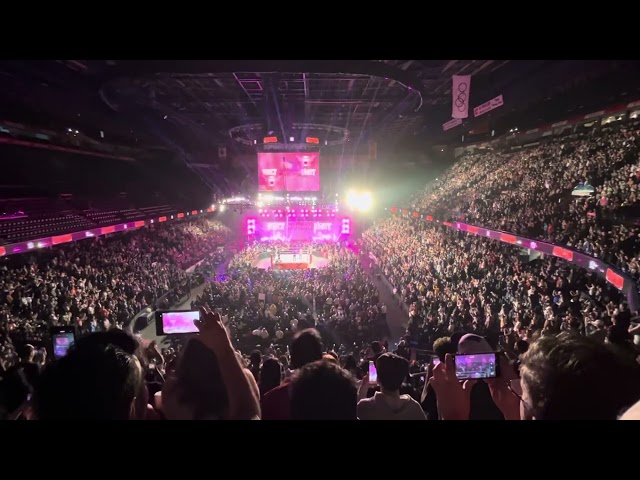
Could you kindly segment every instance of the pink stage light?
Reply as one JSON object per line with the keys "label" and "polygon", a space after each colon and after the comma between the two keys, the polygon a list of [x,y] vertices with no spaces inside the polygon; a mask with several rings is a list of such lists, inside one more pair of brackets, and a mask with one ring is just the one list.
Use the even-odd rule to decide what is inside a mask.
{"label": "pink stage light", "polygon": [[345,234],[347,235],[351,233],[351,226],[350,219],[346,218],[342,218],[341,229],[341,234]]}
{"label": "pink stage light", "polygon": [[254,219],[248,219],[247,222],[247,235],[253,235],[255,234],[256,226],[256,220]]}

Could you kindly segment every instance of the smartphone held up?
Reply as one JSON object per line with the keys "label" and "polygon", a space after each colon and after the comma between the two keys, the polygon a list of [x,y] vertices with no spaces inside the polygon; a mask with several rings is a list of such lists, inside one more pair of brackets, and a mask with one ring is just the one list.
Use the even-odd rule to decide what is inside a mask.
{"label": "smartphone held up", "polygon": [[75,342],[75,329],[72,327],[51,327],[50,332],[52,343],[52,348],[55,359],[65,357],[71,345]]}
{"label": "smartphone held up", "polygon": [[475,379],[485,379],[498,377],[500,373],[499,369],[500,365],[498,352],[464,355],[454,355],[456,376],[458,380]]}
{"label": "smartphone held up", "polygon": [[377,370],[374,361],[369,361],[368,375],[369,379],[369,383],[374,385],[377,384]]}
{"label": "smartphone held up", "polygon": [[176,311],[156,311],[155,315],[156,333],[159,336],[166,335],[187,334],[196,333],[199,331],[194,322],[200,318],[200,310],[178,310]]}

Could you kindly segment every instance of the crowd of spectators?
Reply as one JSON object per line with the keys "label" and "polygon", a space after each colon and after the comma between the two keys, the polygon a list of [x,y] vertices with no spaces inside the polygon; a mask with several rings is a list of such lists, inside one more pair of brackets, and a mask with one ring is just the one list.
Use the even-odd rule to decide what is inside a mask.
{"label": "crowd of spectators", "polygon": [[124,327],[141,311],[161,299],[168,306],[189,289],[193,279],[184,271],[187,267],[216,252],[217,247],[227,239],[230,230],[217,221],[199,219],[194,221],[152,226],[107,238],[100,237],[0,259],[0,369],[7,369],[19,361],[19,351],[25,343],[40,349],[48,346],[49,328],[53,326],[74,326],[79,334]]}
{"label": "crowd of spectators", "polygon": [[[457,377],[454,357],[448,351],[472,354],[484,351],[484,338],[470,333],[455,341],[447,339],[438,346],[438,356],[443,361],[422,375],[429,378],[418,401],[402,390],[410,369],[405,357],[381,350],[367,359],[377,367],[376,382],[367,375],[357,382],[348,364],[323,345],[320,335],[315,329],[298,330],[291,341],[289,362],[284,373],[276,359],[269,357],[250,365],[235,349],[222,317],[204,306],[196,323],[200,334],[188,340],[175,362],[166,365],[157,350],[142,347],[137,340],[121,330],[93,333],[78,340],[65,356],[39,371],[33,387],[23,374],[6,379],[0,385],[1,415],[5,418],[24,420],[318,420],[459,420],[487,418],[490,409],[495,419],[528,419],[549,420],[638,418],[640,391],[640,365],[608,346],[587,337],[568,332],[540,337],[513,363],[499,354],[500,377],[461,381]],[[149,390],[151,369],[160,388],[151,396]],[[23,373],[29,365],[38,370],[32,358],[26,358],[20,368]]]}
{"label": "crowd of spectators", "polygon": [[580,269],[554,257],[532,259],[517,247],[407,218],[395,217],[379,223],[365,234],[364,245],[378,260],[377,268],[390,283],[399,301],[406,309],[409,316],[406,341],[409,345],[430,351],[436,339],[458,332],[475,333],[486,337],[495,349],[501,343],[503,348],[514,349],[520,341],[527,343],[541,333],[569,331],[591,335],[603,342],[607,339],[634,353],[632,335],[638,330],[630,324],[634,318],[619,291],[598,278],[595,272]]}
{"label": "crowd of spectators", "polygon": [[270,350],[283,354],[295,330],[316,326],[322,333],[325,341],[335,345],[338,350],[360,350],[363,345],[386,336],[385,307],[381,304],[376,287],[363,268],[356,253],[347,246],[339,244],[304,245],[313,249],[314,254],[328,258],[327,266],[317,269],[286,271],[268,270],[256,268],[256,263],[261,254],[273,251],[273,244],[256,243],[236,254],[230,261],[223,278],[214,279],[192,303],[193,308],[207,305],[211,308],[221,308],[223,312],[237,347],[246,353],[258,348],[264,353]]}
{"label": "crowd of spectators", "polygon": [[[359,255],[345,244],[309,245],[316,255],[326,256],[328,263],[323,269],[299,271],[262,270],[255,267],[257,259],[274,247],[256,243],[239,252],[230,260],[224,273],[215,277],[192,302],[192,308],[200,308],[204,315],[198,325],[202,334],[196,339],[170,338],[170,345],[165,348],[116,328],[105,328],[80,337],[71,348],[67,356],[46,366],[37,349],[29,347],[21,358],[17,359],[0,389],[0,403],[5,407],[4,414],[13,418],[85,418],[192,419],[261,418],[260,399],[267,398],[268,393],[292,381],[295,371],[316,358],[325,360],[331,374],[342,376],[343,387],[356,378],[362,383],[366,376],[367,362],[383,355],[385,343],[370,340],[386,337],[385,307],[380,301],[377,289],[360,262]],[[270,412],[275,417],[295,418],[286,413],[288,404],[277,401]],[[88,376],[92,367],[104,373],[80,385],[76,379]],[[18,382],[10,372],[32,369],[36,371],[28,379],[21,375]],[[17,401],[21,393],[33,392],[34,398],[32,402]],[[118,396],[108,393],[108,387],[119,388]],[[324,353],[323,343],[332,347]],[[65,403],[71,396],[76,400],[70,404]],[[84,403],[82,407],[73,406],[79,401]],[[135,406],[125,412],[131,401]],[[204,331],[208,325],[211,330],[209,335]],[[346,369],[338,368],[339,361]]]}
{"label": "crowd of spectators", "polygon": [[[48,324],[71,323],[81,327],[93,320],[78,302],[90,300],[100,326],[75,342],[66,356],[44,367],[45,353],[30,346],[13,358],[14,373],[0,383],[0,404],[6,417],[30,419],[209,419],[326,420],[606,419],[637,418],[640,407],[639,323],[618,291],[590,271],[509,245],[398,215],[378,222],[364,234],[358,253],[343,244],[309,246],[330,261],[324,269],[286,271],[260,270],[254,265],[274,247],[257,242],[232,257],[223,275],[215,275],[191,304],[201,312],[197,336],[172,340],[169,349],[141,342],[118,328],[118,314],[136,301],[141,305],[184,280],[184,268],[207,256],[209,266],[221,260],[212,250],[211,235],[224,235],[224,229],[196,224],[116,239],[98,240],[98,254],[77,244],[47,253],[51,258],[5,269],[7,339],[30,319]],[[638,203],[636,187],[640,181],[639,138],[633,124],[548,141],[530,149],[467,156],[414,200],[414,208],[442,219],[454,219],[572,246],[638,275],[637,229],[627,221],[625,209]],[[395,348],[386,343],[385,306],[381,303],[375,273],[386,282],[406,315],[407,331]],[[463,381],[457,375],[456,355],[495,354],[495,374]],[[570,193],[580,183],[594,186],[595,195],[575,198]],[[371,254],[373,272],[364,271],[359,252]]]}
{"label": "crowd of spectators", "polygon": [[[640,180],[640,131],[637,123],[611,125],[581,133],[542,141],[539,145],[512,151],[494,151],[469,155],[459,161],[436,181],[429,185],[413,201],[413,206],[427,214],[445,220],[462,220],[470,224],[477,225],[546,240],[578,249],[612,264],[640,279],[639,249],[637,219],[632,215],[639,205],[638,184]],[[571,192],[580,184],[589,184],[596,190],[590,196],[572,197]]]}
{"label": "crowd of spectators", "polygon": [[[372,338],[380,338],[364,319],[384,319],[378,292],[353,251],[339,244],[324,248],[330,264],[321,271],[259,271],[253,265],[266,248],[258,244],[239,253],[231,261],[223,278],[216,278],[192,304],[200,309],[199,335],[176,342],[181,346],[163,351],[116,329],[91,333],[77,340],[66,356],[42,368],[43,360],[35,349],[25,350],[15,367],[21,372],[0,382],[0,400],[5,418],[32,419],[73,419],[216,420],[220,419],[319,420],[609,419],[638,417],[634,403],[640,399],[640,366],[629,333],[632,316],[618,294],[586,272],[581,272],[555,258],[529,261],[515,247],[398,216],[379,223],[365,235],[361,246],[377,260],[376,270],[387,278],[409,315],[408,333],[393,354],[388,344],[373,340],[365,350],[358,347]],[[483,353],[496,350],[501,373],[495,378],[458,381],[454,355]],[[352,345],[350,335],[342,342],[333,342],[341,334],[325,335],[343,324],[361,326],[366,333]],[[417,358],[425,342],[431,351],[429,360]],[[377,379],[370,378],[371,364],[376,366]]]}

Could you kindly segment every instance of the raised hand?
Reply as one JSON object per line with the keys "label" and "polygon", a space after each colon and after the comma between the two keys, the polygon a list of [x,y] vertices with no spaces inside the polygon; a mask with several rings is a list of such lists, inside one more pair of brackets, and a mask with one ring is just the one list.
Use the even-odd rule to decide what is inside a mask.
{"label": "raised hand", "polygon": [[504,355],[500,355],[500,376],[497,378],[492,378],[486,380],[490,390],[492,398],[507,420],[515,420],[520,419],[520,398],[511,391],[508,386],[510,382],[519,378],[513,366]]}
{"label": "raised hand", "polygon": [[200,333],[199,338],[206,346],[217,352],[223,348],[231,346],[231,342],[227,332],[222,322],[221,316],[217,312],[213,312],[206,306],[200,307],[200,319],[194,321],[195,326],[197,327]]}
{"label": "raised hand", "polygon": [[455,361],[453,355],[446,354],[444,363],[441,363],[434,367],[432,376],[428,383],[434,388],[436,393],[438,410],[440,415],[443,420],[468,420],[470,412],[470,393],[475,381],[473,380],[468,380],[463,383],[457,379],[455,369]]}
{"label": "raised hand", "polygon": [[367,398],[367,394],[370,386],[369,375],[365,374],[361,381],[360,385],[358,389],[358,400],[361,400]]}

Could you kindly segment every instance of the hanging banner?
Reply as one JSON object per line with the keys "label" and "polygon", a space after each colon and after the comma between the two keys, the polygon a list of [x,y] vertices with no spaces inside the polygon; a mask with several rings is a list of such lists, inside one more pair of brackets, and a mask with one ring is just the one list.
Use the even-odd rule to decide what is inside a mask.
{"label": "hanging banner", "polygon": [[452,117],[458,119],[468,118],[470,87],[471,75],[453,75],[452,80]]}
{"label": "hanging banner", "polygon": [[463,124],[462,120],[458,118],[453,118],[455,119],[450,120],[442,125],[443,131],[446,131],[454,127]]}
{"label": "hanging banner", "polygon": [[492,110],[501,106],[504,104],[503,97],[504,96],[500,95],[474,108],[474,116],[477,117]]}

